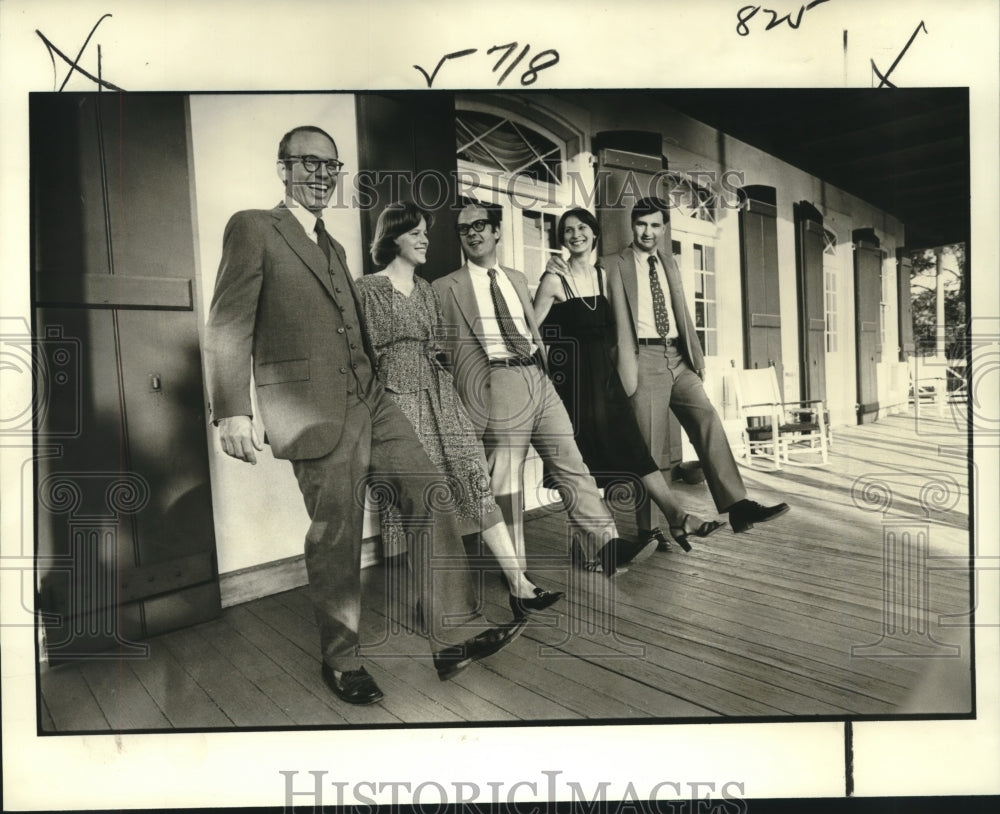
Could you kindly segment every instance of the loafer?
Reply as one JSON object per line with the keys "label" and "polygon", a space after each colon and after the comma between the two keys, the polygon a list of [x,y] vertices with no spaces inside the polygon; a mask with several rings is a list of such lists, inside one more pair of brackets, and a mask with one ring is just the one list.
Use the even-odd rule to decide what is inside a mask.
{"label": "loafer", "polygon": [[535,586],[533,597],[516,597],[512,593],[509,597],[509,605],[516,620],[525,617],[529,612],[545,610],[564,597],[564,592],[550,592]]}
{"label": "loafer", "polygon": [[785,503],[781,503],[771,506],[765,506],[752,500],[744,499],[731,506],[728,510],[730,525],[735,533],[743,532],[753,527],[755,523],[769,521],[787,513],[791,508]]}
{"label": "loafer", "polygon": [[346,703],[358,705],[367,705],[376,703],[382,700],[384,696],[372,677],[367,672],[364,667],[351,671],[344,671],[338,674],[325,662],[322,666],[322,677],[325,683],[338,698]]}
{"label": "loafer", "polygon": [[451,646],[434,654],[433,661],[440,680],[444,681],[453,677],[472,663],[494,654],[513,642],[524,630],[526,619],[522,618],[484,631],[461,644]]}

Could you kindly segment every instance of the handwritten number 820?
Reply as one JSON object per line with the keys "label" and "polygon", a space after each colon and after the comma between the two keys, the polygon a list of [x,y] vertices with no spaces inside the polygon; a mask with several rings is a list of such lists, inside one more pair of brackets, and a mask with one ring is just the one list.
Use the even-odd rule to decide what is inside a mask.
{"label": "handwritten number 820", "polygon": [[[763,13],[771,15],[771,20],[766,24],[765,31],[768,31],[785,22],[792,29],[798,29],[801,24],[804,12],[824,3],[829,0],[813,0],[799,8],[794,23],[791,13],[779,17],[778,12],[772,9],[764,8]],[[747,24],[762,8],[760,5],[747,5],[740,8],[737,13],[738,24],[735,29],[740,36],[746,36],[751,32]]]}

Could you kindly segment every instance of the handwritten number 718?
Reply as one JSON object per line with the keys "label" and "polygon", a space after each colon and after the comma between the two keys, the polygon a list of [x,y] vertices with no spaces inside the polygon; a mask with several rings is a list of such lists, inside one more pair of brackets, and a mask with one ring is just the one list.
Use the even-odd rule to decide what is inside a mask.
{"label": "handwritten number 718", "polygon": [[[520,76],[520,84],[525,87],[537,81],[539,72],[555,65],[559,60],[558,52],[553,49],[546,49],[535,54],[527,63],[528,67]],[[465,57],[477,52],[478,49],[472,48],[449,53],[443,56],[430,74],[420,65],[412,66],[421,73],[426,80],[428,88],[432,87],[434,79],[446,61]],[[492,68],[492,72],[496,73],[519,47],[517,41],[508,44],[492,46],[486,53],[491,54],[498,51],[504,52]],[[498,86],[502,84],[516,67],[521,63],[530,51],[531,46],[527,44],[522,47],[517,55],[506,67],[497,82]]]}

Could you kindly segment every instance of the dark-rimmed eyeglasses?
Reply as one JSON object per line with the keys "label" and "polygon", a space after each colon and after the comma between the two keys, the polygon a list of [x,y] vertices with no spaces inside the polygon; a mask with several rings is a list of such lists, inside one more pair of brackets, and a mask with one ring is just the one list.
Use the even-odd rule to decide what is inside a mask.
{"label": "dark-rimmed eyeglasses", "polygon": [[488,219],[479,219],[467,224],[461,224],[457,225],[457,233],[461,236],[467,236],[471,230],[477,233],[482,233],[489,223]]}
{"label": "dark-rimmed eyeglasses", "polygon": [[312,173],[317,171],[321,165],[325,166],[328,173],[332,175],[340,172],[345,164],[337,159],[322,159],[313,155],[295,155],[282,159],[285,163],[290,162],[299,161],[307,172]]}

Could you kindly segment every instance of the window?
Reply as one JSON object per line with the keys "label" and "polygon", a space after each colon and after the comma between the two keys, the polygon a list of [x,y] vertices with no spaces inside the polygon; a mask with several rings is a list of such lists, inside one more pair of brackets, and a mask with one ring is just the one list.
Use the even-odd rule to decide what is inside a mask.
{"label": "window", "polygon": [[524,176],[538,182],[559,184],[562,180],[562,151],[558,145],[540,133],[509,119],[482,112],[470,111],[458,111],[456,115],[456,152],[458,158],[474,164],[499,170],[511,177]]}
{"label": "window", "polygon": [[459,110],[456,114],[456,161],[459,171],[459,194],[499,207],[502,216],[501,239],[498,249],[500,262],[523,271],[533,293],[550,256],[561,252],[556,228],[559,216],[568,204],[562,200],[565,147],[526,123],[482,111]]}
{"label": "window", "polygon": [[694,320],[697,333],[706,356],[713,356],[717,354],[716,280],[715,276],[714,247],[693,243],[694,290]]}
{"label": "window", "polygon": [[824,229],[824,284],[825,316],[825,331],[826,351],[830,353],[838,352],[838,292],[837,267],[836,263],[837,251],[836,237],[834,233]]}
{"label": "window", "polygon": [[667,173],[668,190],[667,195],[672,211],[678,212],[694,219],[714,224],[717,218],[717,196],[712,190],[694,183],[685,173],[672,171]]}
{"label": "window", "polygon": [[522,222],[523,257],[523,270],[530,280],[534,281],[539,279],[551,255],[562,253],[556,230],[558,219],[554,213],[520,210]]}

